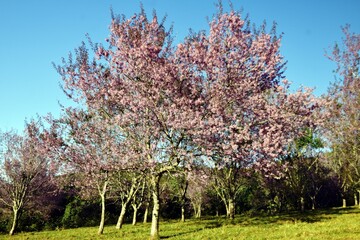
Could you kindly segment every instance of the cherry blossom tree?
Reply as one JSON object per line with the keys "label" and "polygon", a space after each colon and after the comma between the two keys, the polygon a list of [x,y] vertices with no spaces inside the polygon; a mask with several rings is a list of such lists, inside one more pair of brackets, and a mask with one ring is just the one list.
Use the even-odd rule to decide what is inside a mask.
{"label": "cherry blossom tree", "polygon": [[120,229],[123,225],[126,212],[130,203],[133,206],[133,200],[137,197],[137,193],[142,190],[142,184],[144,180],[143,176],[141,171],[136,171],[135,169],[131,169],[128,171],[118,171],[112,176],[113,181],[113,185],[114,193],[115,197],[120,199],[121,205],[121,209],[118,220],[116,225],[116,229]]}
{"label": "cherry blossom tree", "polygon": [[193,207],[194,213],[195,218],[201,218],[202,206],[206,197],[206,193],[209,187],[209,174],[206,174],[204,170],[200,168],[191,169],[193,170],[188,173],[188,188],[186,194],[189,199],[190,199],[192,207]]}
{"label": "cherry blossom tree", "polygon": [[137,215],[138,211],[146,201],[147,193],[148,192],[147,185],[147,179],[143,177],[140,183],[138,191],[134,194],[131,201],[131,205],[133,210],[133,216],[132,225],[136,225],[137,221]]}
{"label": "cherry blossom tree", "polygon": [[66,172],[63,174],[74,174],[73,184],[80,189],[80,193],[85,197],[90,197],[97,193],[101,200],[101,216],[98,234],[102,234],[104,229],[105,219],[105,212],[106,196],[109,189],[111,176],[117,171],[124,168],[122,141],[115,126],[104,117],[95,112],[91,112],[83,110],[68,108],[65,115],[60,121],[64,132],[64,136],[67,147],[65,154],[63,157],[64,167]]}
{"label": "cherry blossom tree", "polygon": [[222,13],[221,6],[218,15],[211,21],[209,34],[202,32],[189,37],[184,43],[178,45],[176,53],[179,59],[179,64],[187,78],[191,78],[197,89],[201,88],[200,95],[192,105],[194,112],[202,114],[200,118],[194,118],[194,122],[198,121],[191,130],[194,142],[201,147],[206,154],[214,163],[214,169],[217,173],[217,183],[225,183],[217,186],[221,191],[221,196],[229,212],[229,217],[234,218],[234,202],[240,186],[236,181],[249,167],[266,168],[271,168],[273,162],[286,152],[286,147],[305,127],[314,125],[314,113],[321,103],[315,100],[310,89],[301,89],[293,94],[289,93],[289,84],[287,80],[282,80],[284,62],[279,52],[281,38],[276,36],[274,27],[270,33],[266,33],[264,25],[257,30],[252,30],[248,21],[241,18],[240,14],[234,11]]}
{"label": "cherry blossom tree", "polygon": [[[100,112],[115,123],[125,144],[130,147],[126,151],[127,162],[141,163],[136,167],[149,170],[153,204],[151,238],[159,238],[160,180],[166,174],[171,174],[191,167],[201,151],[203,158],[211,159],[217,168],[257,166],[262,169],[286,150],[285,146],[303,125],[311,125],[312,113],[318,104],[312,97],[311,91],[299,91],[293,94],[288,94],[288,83],[281,84],[283,61],[279,53],[280,39],[274,34],[266,34],[265,27],[253,31],[237,12],[223,13],[220,5],[219,12],[210,23],[210,33],[191,34],[183,42],[174,47],[172,41],[171,29],[167,31],[164,26],[164,21],[158,21],[156,14],[149,20],[143,10],[129,19],[122,17],[114,16],[110,26],[109,47],[98,44],[91,44],[95,55],[94,59],[84,44],[75,51],[75,59],[70,55],[69,59],[57,68],[63,79],[63,87],[66,93],[76,101],[85,103],[87,108]],[[227,202],[234,202],[234,195],[229,195]]]}
{"label": "cherry blossom tree", "polygon": [[346,25],[343,29],[345,37],[343,40],[343,46],[335,45],[332,55],[328,57],[337,64],[336,72],[340,78],[330,88],[327,96],[331,103],[328,108],[329,117],[326,126],[328,139],[330,140],[332,152],[329,156],[332,161],[332,166],[337,175],[342,187],[343,197],[343,205],[346,206],[345,195],[353,188],[359,191],[360,181],[360,143],[359,139],[360,131],[360,80],[359,76],[360,52],[360,34],[350,33],[350,27]]}
{"label": "cherry blossom tree", "polygon": [[[101,46],[96,46],[97,55],[102,59],[91,61],[87,50],[84,45],[77,50],[75,62],[70,56],[68,62],[64,61],[64,66],[58,68],[59,73],[63,76],[64,88],[73,99],[80,101],[84,100],[89,108],[102,111],[116,122],[128,145],[134,146],[126,152],[129,160],[143,161],[143,167],[150,170],[150,183],[152,190],[153,206],[151,236],[157,239],[159,234],[159,193],[161,177],[166,173],[176,170],[187,150],[184,144],[186,138],[184,121],[183,125],[173,120],[182,117],[187,120],[192,117],[184,113],[183,102],[187,97],[181,86],[179,73],[172,53],[170,33],[165,31],[162,23],[157,21],[155,14],[152,21],[148,21],[146,14],[142,12],[127,21],[123,18],[114,17],[110,28],[111,32],[109,39],[110,47],[106,50]],[[108,63],[104,68],[102,62]]]}
{"label": "cherry blossom tree", "polygon": [[33,203],[38,199],[56,191],[54,178],[57,168],[57,163],[53,160],[56,156],[51,154],[50,145],[54,146],[55,141],[59,144],[50,129],[44,129],[40,120],[36,121],[34,120],[25,124],[25,129],[23,135],[19,135],[13,131],[2,133],[0,137],[1,148],[0,161],[0,204],[4,205],[12,209],[13,213],[13,222],[9,234],[13,235],[16,229],[20,215],[30,203]]}

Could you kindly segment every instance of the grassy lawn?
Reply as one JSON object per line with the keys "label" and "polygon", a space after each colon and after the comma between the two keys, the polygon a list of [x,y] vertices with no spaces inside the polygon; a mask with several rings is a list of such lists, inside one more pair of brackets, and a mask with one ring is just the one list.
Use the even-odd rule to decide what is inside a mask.
{"label": "grassy lawn", "polygon": [[[187,220],[184,224],[177,221],[166,221],[160,223],[161,239],[187,239],[191,240],[198,239],[282,239],[360,239],[360,209],[354,208],[348,208],[344,209],[334,209],[309,212],[302,214],[297,213],[272,216],[258,216],[254,217],[244,216],[237,216],[235,220],[231,221],[224,218],[211,218],[199,220]],[[0,235],[0,239],[9,239],[13,240],[26,239],[62,239],[62,240],[75,239],[148,239],[150,228],[150,223],[144,224],[140,223],[135,226],[125,224],[122,230],[116,230],[114,226],[107,226],[103,235],[97,236],[97,227],[84,228],[49,231],[25,233],[19,233],[14,236]]]}

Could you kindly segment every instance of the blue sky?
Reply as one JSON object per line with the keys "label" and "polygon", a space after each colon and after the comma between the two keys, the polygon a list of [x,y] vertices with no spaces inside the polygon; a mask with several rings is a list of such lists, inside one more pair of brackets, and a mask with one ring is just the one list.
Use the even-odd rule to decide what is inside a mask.
{"label": "blue sky", "polygon": [[[23,129],[25,119],[30,119],[38,114],[44,115],[50,112],[57,116],[60,112],[59,102],[66,106],[70,104],[59,87],[60,77],[52,66],[51,62],[60,63],[63,57],[86,40],[85,33],[89,34],[94,42],[103,42],[109,33],[108,28],[110,21],[110,5],[116,13],[124,14],[128,17],[139,10],[140,1],[107,0],[0,0],[0,129],[4,131],[12,129]],[[235,9],[243,9],[244,16],[248,12],[251,21],[258,25],[266,20],[270,26],[273,21],[277,22],[278,26],[277,30],[284,33],[282,42],[281,53],[288,62],[285,75],[293,84],[294,89],[302,85],[316,88],[315,94],[320,95],[326,92],[330,82],[334,80],[333,70],[335,66],[323,55],[336,41],[340,42],[342,37],[341,27],[347,23],[351,25],[351,32],[360,33],[360,0],[232,0]],[[216,12],[215,1],[209,0],[142,0],[145,9],[150,16],[154,8],[160,17],[167,15],[167,24],[173,23],[177,42],[187,35],[189,27],[195,30],[208,29],[206,17],[210,17]],[[227,1],[224,1],[225,9],[228,9]]]}

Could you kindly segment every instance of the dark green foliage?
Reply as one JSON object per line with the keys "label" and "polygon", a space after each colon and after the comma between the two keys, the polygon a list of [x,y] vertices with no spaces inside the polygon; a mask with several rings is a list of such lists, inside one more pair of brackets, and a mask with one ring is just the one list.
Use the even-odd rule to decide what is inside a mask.
{"label": "dark green foliage", "polygon": [[93,226],[97,225],[99,221],[100,211],[98,204],[91,201],[84,201],[76,197],[66,205],[65,211],[61,221],[63,229],[64,228],[74,228],[88,226]]}
{"label": "dark green foliage", "polygon": [[[161,206],[162,206],[160,214],[163,219],[180,219],[181,217],[181,206],[180,202],[176,196],[174,197],[162,199],[162,201]],[[191,216],[191,209],[190,202],[187,198],[185,205],[185,217],[188,218]]]}
{"label": "dark green foliage", "polygon": [[213,216],[220,215],[225,215],[226,213],[226,211],[225,206],[216,193],[213,189],[208,189],[207,194],[206,194],[208,199],[207,200],[204,204],[203,215]]}
{"label": "dark green foliage", "polygon": [[46,220],[43,215],[39,212],[33,212],[27,211],[22,213],[20,218],[19,220],[18,229],[21,229],[21,231],[31,232],[36,231],[40,231],[44,229],[46,222]]}
{"label": "dark green foliage", "polygon": [[11,226],[11,222],[10,215],[6,213],[1,209],[0,210],[0,232],[3,233],[7,233],[9,230]]}
{"label": "dark green foliage", "polygon": [[[96,226],[99,224],[100,208],[100,201],[89,201],[83,200],[78,197],[74,197],[70,199],[66,205],[65,210],[61,219],[60,223],[61,223],[59,227],[66,228],[74,228],[81,227]],[[115,224],[118,216],[119,209],[114,202],[109,202],[106,207],[107,211],[105,217],[105,222],[108,224]]]}

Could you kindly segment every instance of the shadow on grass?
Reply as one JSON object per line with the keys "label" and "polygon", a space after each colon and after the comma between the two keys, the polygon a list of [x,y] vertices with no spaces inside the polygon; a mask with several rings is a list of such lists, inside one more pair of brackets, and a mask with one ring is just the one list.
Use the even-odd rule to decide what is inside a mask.
{"label": "shadow on grass", "polygon": [[275,224],[284,224],[305,222],[306,223],[313,223],[318,222],[332,218],[336,215],[340,215],[352,213],[356,213],[360,214],[359,210],[356,208],[349,207],[351,208],[336,208],[321,210],[311,210],[303,212],[297,212],[279,213],[275,215],[263,214],[254,214],[250,216],[244,215],[240,215],[232,220],[224,218],[216,218],[208,219],[206,223],[205,228],[215,228],[220,227],[224,225],[236,225],[243,226]]}
{"label": "shadow on grass", "polygon": [[214,217],[205,217],[207,218],[199,219],[190,219],[185,222],[180,224],[184,224],[181,227],[182,230],[177,229],[177,233],[166,234],[162,235],[159,239],[168,239],[185,235],[202,231],[205,229],[209,229],[218,228],[224,225],[222,221],[218,218]]}
{"label": "shadow on grass", "polygon": [[[353,214],[353,213],[360,214],[359,209],[350,207],[351,208],[334,208],[330,209],[309,211],[301,212],[297,212],[279,213],[275,215],[263,214],[252,214],[251,216],[244,214],[237,215],[235,219],[231,220],[223,216],[219,217],[205,217],[200,220],[196,219],[192,219],[187,222],[190,225],[186,226],[183,226],[184,231],[179,231],[176,233],[172,233],[161,237],[161,239],[169,239],[201,231],[205,229],[214,229],[219,228],[223,226],[233,225],[242,226],[255,226],[273,224],[293,224],[305,222],[306,223],[314,223],[327,220],[336,217],[336,215]],[[193,229],[189,229],[188,227],[193,228]],[[196,226],[194,229],[194,224]]]}
{"label": "shadow on grass", "polygon": [[200,228],[198,229],[187,231],[177,233],[165,236],[161,236],[160,239],[167,239],[180,236],[182,235],[186,235],[192,233],[198,232],[203,230],[204,229]]}

